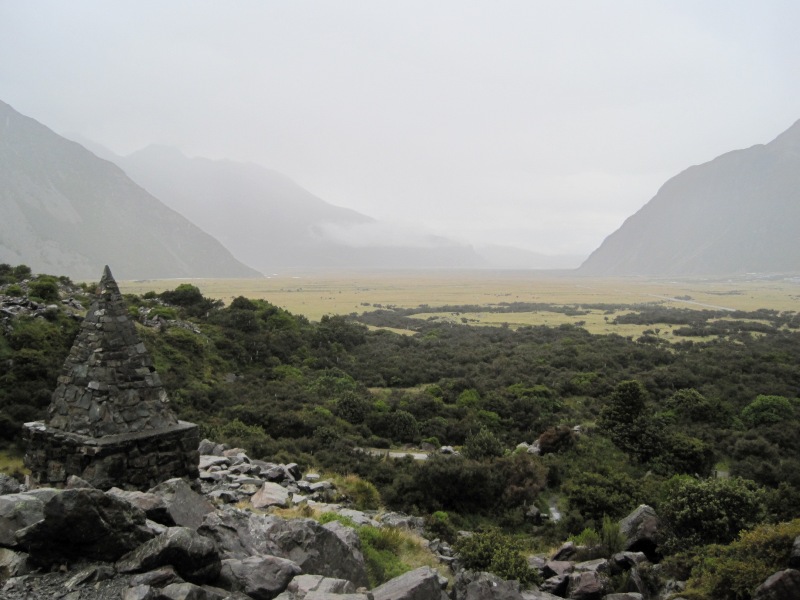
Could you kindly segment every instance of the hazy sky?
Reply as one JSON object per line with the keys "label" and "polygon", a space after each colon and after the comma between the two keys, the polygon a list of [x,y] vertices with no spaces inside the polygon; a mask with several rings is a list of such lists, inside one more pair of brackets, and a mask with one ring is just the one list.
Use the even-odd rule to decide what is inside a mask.
{"label": "hazy sky", "polygon": [[535,1],[332,1],[166,1],[0,0],[0,99],[61,133],[76,132],[125,155],[151,143],[173,145],[189,155],[252,161],[282,172],[325,200],[378,218],[423,225],[430,230],[477,242],[508,243],[551,254],[587,254],[653,196],[667,177],[730,150],[770,141],[800,117],[800,3],[795,0]]}

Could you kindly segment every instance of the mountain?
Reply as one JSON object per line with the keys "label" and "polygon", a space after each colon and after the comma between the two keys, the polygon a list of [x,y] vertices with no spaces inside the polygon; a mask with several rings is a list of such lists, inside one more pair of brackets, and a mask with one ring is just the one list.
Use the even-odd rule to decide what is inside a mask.
{"label": "mountain", "polygon": [[0,102],[0,261],[11,264],[25,263],[36,272],[66,274],[76,279],[94,280],[107,263],[123,279],[187,277],[254,277],[260,274],[236,260],[219,242],[138,186],[117,166],[96,156],[77,143],[63,138],[35,120],[22,115],[5,103]]}
{"label": "mountain", "polygon": [[727,153],[707,163],[691,167],[669,180],[645,206],[629,218],[595,250],[579,269],[579,273],[590,275],[653,275],[657,276],[692,275],[723,275],[751,273],[800,271],[800,120],[770,143]]}
{"label": "mountain", "polygon": [[185,156],[177,149],[154,145],[124,157],[115,156],[93,144],[96,153],[111,157],[130,177],[168,205],[219,239],[239,259],[265,272],[288,267],[370,267],[393,268],[477,266],[481,259],[470,246],[454,242],[446,238],[377,221],[355,211],[330,204],[306,190],[286,176],[256,164]]}

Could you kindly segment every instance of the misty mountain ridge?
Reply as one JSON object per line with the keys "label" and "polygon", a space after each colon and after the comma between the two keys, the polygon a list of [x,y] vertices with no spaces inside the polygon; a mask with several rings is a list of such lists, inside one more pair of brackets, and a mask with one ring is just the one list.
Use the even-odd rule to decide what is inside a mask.
{"label": "misty mountain ridge", "polygon": [[800,120],[772,142],[726,153],[709,162],[691,167],[666,182],[652,199],[605,240],[580,267],[580,274],[604,276],[617,275],[687,276],[795,272],[800,271],[800,133]]}
{"label": "misty mountain ridge", "polygon": [[0,262],[29,265],[35,272],[63,273],[77,279],[96,280],[105,264],[111,265],[122,278],[215,277],[252,277],[260,274],[235,260],[219,242],[167,207],[135,183],[117,166],[96,156],[79,144],[60,136],[35,120],[20,114],[7,104],[0,102],[0,205],[3,217],[0,221]]}

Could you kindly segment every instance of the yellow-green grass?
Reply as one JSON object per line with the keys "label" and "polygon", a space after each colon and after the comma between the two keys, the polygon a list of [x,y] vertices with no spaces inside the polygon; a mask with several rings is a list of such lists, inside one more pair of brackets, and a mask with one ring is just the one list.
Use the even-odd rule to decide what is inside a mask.
{"label": "yellow-green grass", "polygon": [[[714,307],[742,310],[770,309],[796,311],[800,305],[800,284],[787,280],[706,280],[698,279],[676,280],[637,278],[588,278],[555,275],[540,271],[478,271],[474,270],[366,271],[296,271],[252,279],[184,279],[129,281],[120,282],[121,291],[128,293],[160,292],[188,282],[198,286],[204,295],[227,302],[238,296],[262,298],[312,320],[319,320],[323,315],[360,313],[374,309],[375,304],[412,308],[425,304],[435,307],[446,305],[495,305],[500,303],[529,302],[572,305],[661,303],[671,306],[700,309]],[[538,313],[542,318],[550,313]],[[504,315],[508,321],[513,315]]]}
{"label": "yellow-green grass", "polygon": [[0,453],[0,473],[11,474],[18,473],[29,474],[29,470],[24,467],[23,459],[23,455],[15,451],[3,450]]}

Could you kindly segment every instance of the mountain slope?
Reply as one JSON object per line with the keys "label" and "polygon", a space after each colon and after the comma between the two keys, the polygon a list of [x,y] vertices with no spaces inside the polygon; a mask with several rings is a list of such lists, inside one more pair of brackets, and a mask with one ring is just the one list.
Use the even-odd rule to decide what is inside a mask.
{"label": "mountain slope", "polygon": [[436,236],[379,222],[355,211],[330,204],[309,192],[284,175],[255,164],[202,158],[188,158],[176,149],[160,146],[150,146],[128,156],[113,159],[129,176],[156,196],[223,242],[236,257],[264,271],[288,267],[394,267],[473,266],[480,260],[471,247]]}
{"label": "mountain slope", "polygon": [[665,183],[655,196],[602,243],[580,268],[582,275],[721,275],[755,272],[800,272],[800,147],[800,120],[793,126],[770,143],[727,153],[707,163],[689,168]]}
{"label": "mountain slope", "polygon": [[64,273],[76,279],[96,279],[108,263],[121,279],[183,277],[252,277],[260,274],[235,260],[219,242],[138,186],[117,166],[99,158],[81,146],[58,135],[40,123],[17,112],[7,104],[0,102],[0,207],[3,217],[0,221],[0,262],[29,265],[35,272]]}

